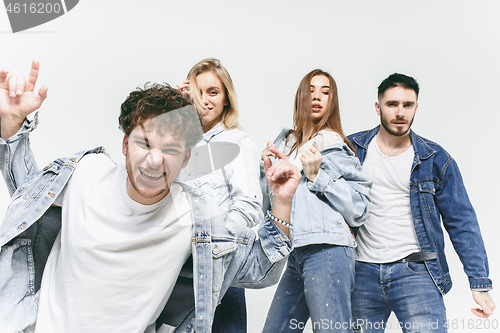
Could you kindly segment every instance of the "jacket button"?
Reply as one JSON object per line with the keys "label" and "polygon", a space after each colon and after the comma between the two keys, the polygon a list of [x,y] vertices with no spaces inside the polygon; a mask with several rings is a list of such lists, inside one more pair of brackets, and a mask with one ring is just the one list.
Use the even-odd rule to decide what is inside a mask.
{"label": "jacket button", "polygon": [[212,253],[215,255],[219,254],[220,251],[219,250],[216,244],[213,249]]}

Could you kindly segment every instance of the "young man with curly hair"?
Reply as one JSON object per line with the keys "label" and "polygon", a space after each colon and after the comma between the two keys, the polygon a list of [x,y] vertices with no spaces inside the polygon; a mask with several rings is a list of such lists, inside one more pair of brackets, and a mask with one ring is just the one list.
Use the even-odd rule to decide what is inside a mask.
{"label": "young man with curly hair", "polygon": [[[38,75],[39,63],[34,61],[29,78],[7,76],[8,71],[0,71],[0,153],[3,158],[0,166],[13,197],[0,230],[0,309],[0,326],[4,332],[164,332],[177,328],[177,332],[209,332],[215,308],[229,286],[248,287],[262,287],[277,282],[286,256],[292,250],[287,231],[292,199],[301,174],[276,150],[281,162],[271,165],[269,158],[265,162],[269,184],[276,190],[272,210],[261,223],[258,241],[254,232],[245,226],[229,225],[225,218],[227,212],[221,209],[202,192],[176,182],[177,177],[190,158],[191,149],[201,139],[202,131],[199,115],[188,98],[171,86],[154,84],[132,92],[122,106],[119,121],[124,134],[122,150],[126,160],[125,165],[116,164],[99,148],[82,152],[68,159],[59,159],[38,172],[29,146],[28,135],[36,126],[37,120],[29,122],[25,117],[40,107],[47,94],[46,85],[35,95],[34,88]],[[176,314],[177,322],[157,321],[171,294],[181,271],[186,269],[191,280],[194,308],[177,304],[185,312]]]}

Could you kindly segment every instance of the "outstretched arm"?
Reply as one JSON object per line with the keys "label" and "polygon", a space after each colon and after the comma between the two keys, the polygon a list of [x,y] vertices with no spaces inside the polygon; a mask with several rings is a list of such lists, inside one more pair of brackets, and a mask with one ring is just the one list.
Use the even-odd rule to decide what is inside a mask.
{"label": "outstretched arm", "polygon": [[47,86],[42,87],[37,94],[33,91],[38,77],[39,65],[38,61],[33,61],[31,70],[27,79],[22,76],[8,76],[8,70],[0,70],[0,170],[4,178],[9,191],[11,195],[15,192],[16,188],[25,181],[27,177],[32,171],[38,169],[30,148],[29,141],[29,134],[36,126],[36,115],[34,120],[30,122],[25,120],[26,116],[39,108],[46,97],[48,88]]}
{"label": "outstretched arm", "polygon": [[0,135],[2,139],[6,141],[20,129],[26,116],[39,108],[47,96],[48,85],[41,87],[37,94],[34,91],[36,82],[37,82],[39,70],[39,62],[34,59],[28,78],[21,76],[8,76],[8,70],[0,70]]}
{"label": "outstretched arm", "polygon": [[[261,223],[258,231],[259,239],[248,243],[242,264],[234,278],[228,279],[233,286],[247,288],[262,288],[278,282],[286,260],[282,260],[293,250],[292,242],[289,238],[289,229],[284,225],[265,217]],[[273,192],[272,215],[286,222],[290,222],[290,216],[294,194],[301,178],[301,174],[298,169],[287,160],[286,155],[270,145],[268,153],[263,154],[264,169],[269,186]],[[274,155],[277,159],[273,164],[268,155]],[[231,261],[238,263],[238,259]]]}

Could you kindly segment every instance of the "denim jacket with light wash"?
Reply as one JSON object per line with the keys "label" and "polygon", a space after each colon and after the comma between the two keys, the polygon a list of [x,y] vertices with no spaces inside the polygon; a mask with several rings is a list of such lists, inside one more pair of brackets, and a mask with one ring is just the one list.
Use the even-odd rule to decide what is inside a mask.
{"label": "denim jacket with light wash", "polygon": [[[367,217],[370,202],[369,193],[371,186],[371,182],[364,172],[358,159],[345,143],[332,145],[321,151],[323,156],[317,176],[312,183],[301,170],[301,179],[293,200],[291,219],[294,247],[323,243],[346,246],[355,247],[356,243],[352,233],[349,227],[358,227],[364,223]],[[269,209],[272,200],[272,192],[266,180],[262,161],[261,164],[261,185],[263,193],[263,210]],[[284,151],[287,136],[292,132],[288,129],[283,129],[274,142],[277,149]]]}
{"label": "denim jacket with light wash", "polygon": [[[477,291],[485,291],[492,288],[492,281],[488,278],[489,272],[487,256],[476,215],[468,196],[457,163],[440,145],[421,137],[410,130],[410,137],[415,153],[410,178],[410,204],[414,226],[421,251],[428,251],[437,253],[437,259],[424,262],[436,286],[441,293],[445,294],[451,289],[452,283],[444,249],[444,238],[442,225],[444,226],[468,276],[471,289]],[[360,161],[364,162],[369,143],[379,131],[379,125],[373,129],[353,134],[348,137],[355,147]]]}
{"label": "denim jacket with light wash", "polygon": [[[227,218],[233,222],[252,227],[263,219],[261,204],[262,198],[259,182],[259,166],[258,157],[255,145],[251,137],[239,129],[227,130],[220,122],[204,134],[202,140],[193,148],[190,160],[179,176],[177,181],[182,182],[211,194],[218,205],[229,212]],[[223,165],[211,165],[223,160]]]}
{"label": "denim jacket with light wash", "polygon": [[[29,145],[28,133],[35,127],[36,121],[26,122],[21,130],[6,142],[0,138],[0,167],[10,189],[15,191],[0,229],[0,326],[3,332],[21,332],[28,326],[36,322],[38,306],[35,298],[36,282],[44,270],[36,263],[46,260],[52,246],[45,247],[46,251],[39,251],[39,244],[46,242],[46,214],[50,214],[52,204],[71,176],[79,160],[86,154],[103,152],[102,148],[81,152],[70,158],[58,159],[43,169],[37,171]],[[191,248],[193,259],[193,280],[195,300],[195,310],[186,314],[185,318],[179,326],[176,332],[210,332],[215,308],[229,286],[245,288],[262,288],[278,282],[286,257],[292,249],[291,242],[273,222],[266,218],[261,222],[258,232],[258,241],[254,231],[242,225],[225,222],[226,212],[212,202],[210,196],[199,190],[182,184],[190,203],[193,220],[192,243]],[[51,224],[60,224],[60,209],[55,212],[56,217],[50,220]],[[21,185],[20,179],[25,180]]]}

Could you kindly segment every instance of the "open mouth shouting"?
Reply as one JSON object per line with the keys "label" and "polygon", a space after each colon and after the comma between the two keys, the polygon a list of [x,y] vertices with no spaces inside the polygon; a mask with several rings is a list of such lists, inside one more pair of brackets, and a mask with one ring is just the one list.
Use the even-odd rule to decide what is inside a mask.
{"label": "open mouth shouting", "polygon": [[148,181],[152,181],[154,182],[164,178],[167,176],[165,172],[155,171],[147,170],[141,167],[138,167],[141,177]]}

